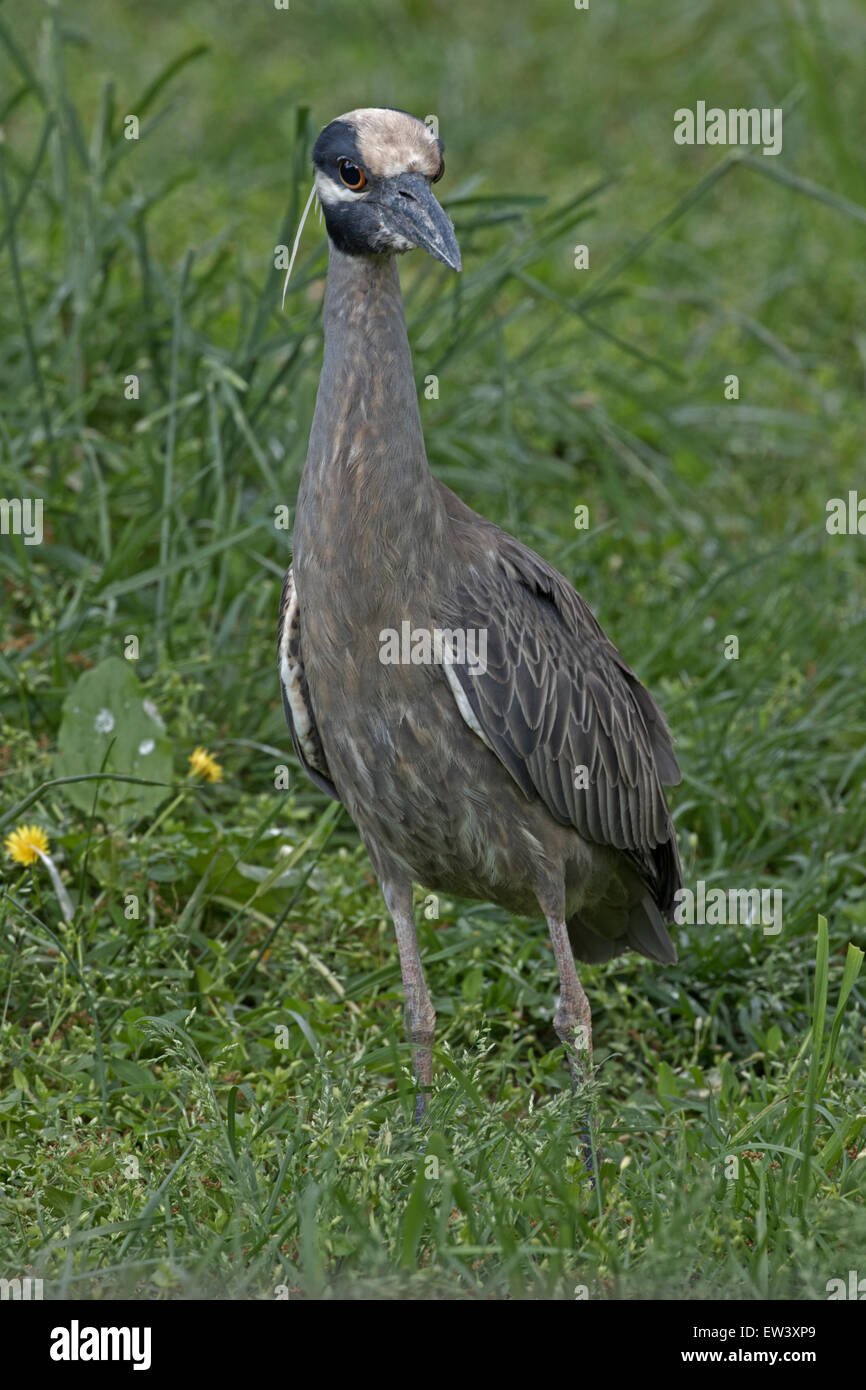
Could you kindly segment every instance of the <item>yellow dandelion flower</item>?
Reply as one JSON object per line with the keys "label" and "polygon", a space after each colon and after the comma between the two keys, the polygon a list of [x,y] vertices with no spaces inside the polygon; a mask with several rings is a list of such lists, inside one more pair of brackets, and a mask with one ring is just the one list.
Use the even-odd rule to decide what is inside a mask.
{"label": "yellow dandelion flower", "polygon": [[210,783],[222,782],[222,767],[207,750],[199,746],[194,751],[188,758],[192,776],[200,776]]}
{"label": "yellow dandelion flower", "polygon": [[37,861],[40,852],[47,853],[49,845],[48,837],[43,829],[36,825],[23,825],[18,827],[7,837],[4,847],[8,855],[17,863],[23,865],[29,865]]}

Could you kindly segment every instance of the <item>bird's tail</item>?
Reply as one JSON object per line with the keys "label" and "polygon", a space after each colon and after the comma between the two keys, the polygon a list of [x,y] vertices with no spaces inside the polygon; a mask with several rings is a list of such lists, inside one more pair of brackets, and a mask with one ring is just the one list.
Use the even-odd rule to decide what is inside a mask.
{"label": "bird's tail", "polygon": [[632,909],[628,919],[627,934],[629,946],[651,960],[664,964],[672,964],[677,962],[677,952],[659,908],[650,896],[646,895],[638,905]]}
{"label": "bird's tail", "polygon": [[625,915],[621,910],[612,910],[607,920],[594,912],[591,925],[579,913],[568,920],[567,925],[571,947],[576,959],[589,964],[601,964],[631,949],[658,963],[671,964],[677,961],[677,953],[660,911],[653,899],[648,894]]}

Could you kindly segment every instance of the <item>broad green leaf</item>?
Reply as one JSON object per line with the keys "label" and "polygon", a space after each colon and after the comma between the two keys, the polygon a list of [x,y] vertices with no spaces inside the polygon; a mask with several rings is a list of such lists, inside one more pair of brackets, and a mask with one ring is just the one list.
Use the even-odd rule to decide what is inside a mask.
{"label": "broad green leaf", "polygon": [[[127,661],[112,656],[81,676],[65,700],[54,769],[59,777],[104,772],[154,779],[170,784],[172,777],[172,747],[156,712],[146,706],[135,673]],[[111,825],[152,813],[167,796],[169,788],[117,781],[66,784],[64,794],[80,810],[90,812],[96,803],[96,814]]]}

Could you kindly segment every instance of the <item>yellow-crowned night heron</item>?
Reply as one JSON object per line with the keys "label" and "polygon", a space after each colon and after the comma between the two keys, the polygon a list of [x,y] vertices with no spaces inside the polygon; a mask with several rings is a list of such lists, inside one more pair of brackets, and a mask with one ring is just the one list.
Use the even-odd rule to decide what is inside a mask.
{"label": "yellow-crowned night heron", "polygon": [[367,848],[396,929],[420,1117],[431,1082],[435,1015],[418,951],[412,885],[494,902],[521,914],[545,914],[562,988],[554,1023],[576,1077],[591,1063],[590,1009],[573,961],[602,962],[631,948],[662,964],[677,958],[665,925],[681,881],[676,839],[663,789],[680,777],[664,717],[570,584],[538,555],[466,506],[429,473],[395,255],[417,246],[456,271],[462,266],[453,227],[430,189],[443,173],[442,144],[423,122],[393,109],[361,109],[329,123],[314,145],[315,184],[331,243],[324,311],[324,360],[294,529],[294,563],[285,577],[279,624],[279,668],[286,715],[297,755],[314,783],[345,804]]}

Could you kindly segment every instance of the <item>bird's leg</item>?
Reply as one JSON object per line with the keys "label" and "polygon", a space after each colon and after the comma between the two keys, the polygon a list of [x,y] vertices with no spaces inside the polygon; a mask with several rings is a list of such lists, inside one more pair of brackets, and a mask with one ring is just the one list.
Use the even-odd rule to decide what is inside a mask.
{"label": "bird's leg", "polygon": [[436,1017],[424,975],[416,933],[411,884],[386,882],[383,886],[383,893],[396,930],[405,1002],[405,1024],[407,1041],[411,1044],[413,1071],[418,1089],[416,1098],[415,1121],[423,1120],[427,1106],[427,1096],[432,1086],[432,1052]]}
{"label": "bird's leg", "polygon": [[548,918],[548,924],[559,976],[561,992],[557,1010],[554,1019],[554,1027],[565,1048],[575,1085],[591,1075],[592,1061],[591,1013],[589,1002],[577,975],[566,924],[562,919]]}
{"label": "bird's leg", "polygon": [[[559,976],[561,993],[554,1019],[555,1030],[565,1049],[571,1074],[573,1091],[578,1092],[582,1082],[588,1081],[592,1074],[592,1047],[591,1014],[589,1002],[578,977],[565,921],[558,917],[548,916],[547,920]],[[588,1113],[581,1118],[580,1141],[584,1163],[590,1174],[593,1169],[593,1148],[591,1115]]]}

